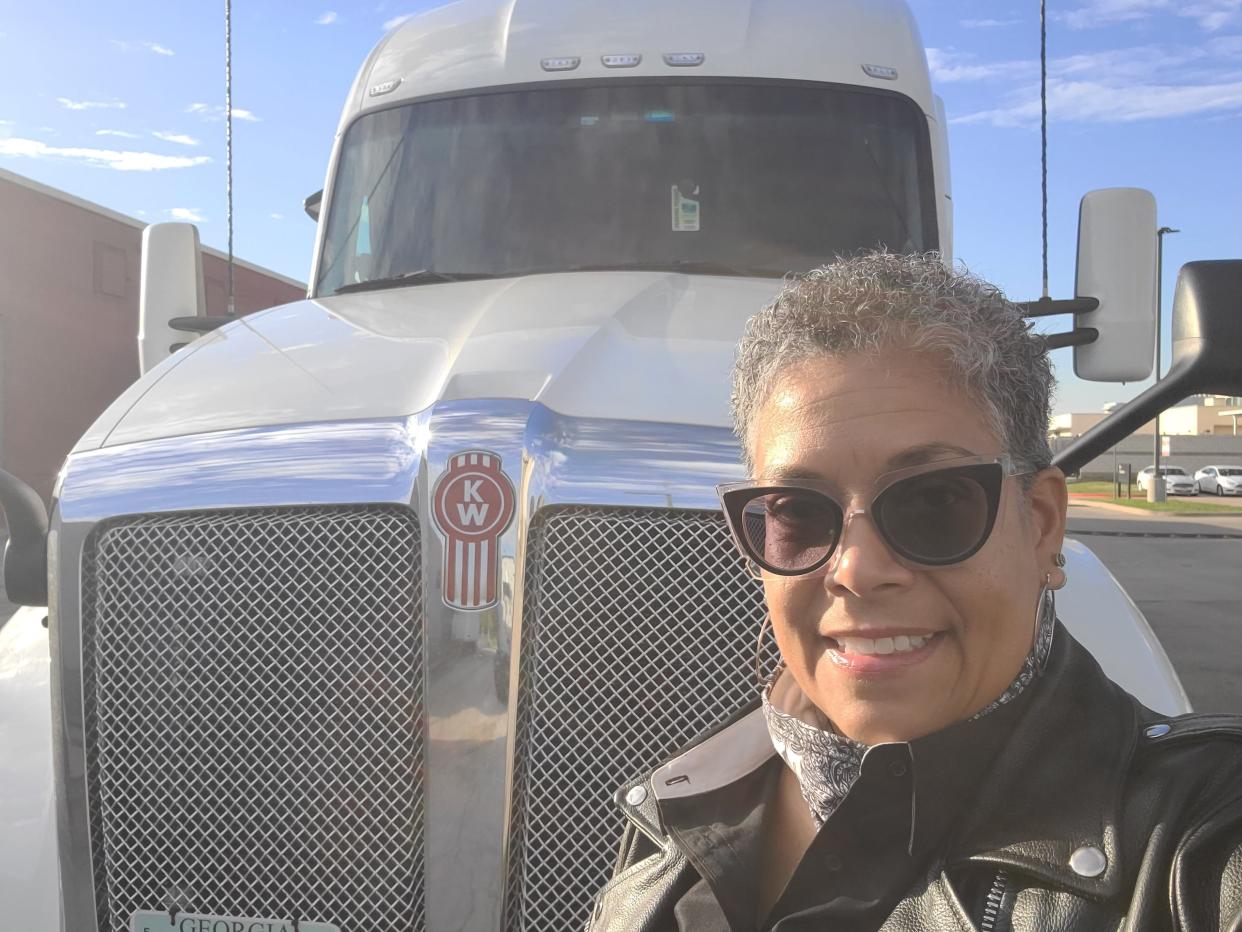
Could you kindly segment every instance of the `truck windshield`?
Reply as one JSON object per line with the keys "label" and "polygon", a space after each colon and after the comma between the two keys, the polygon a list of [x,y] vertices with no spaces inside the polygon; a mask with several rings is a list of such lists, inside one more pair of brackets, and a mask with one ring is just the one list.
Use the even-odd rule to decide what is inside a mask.
{"label": "truck windshield", "polygon": [[692,272],[773,276],[810,269],[840,254],[879,247],[907,253],[937,248],[927,124],[916,104],[898,95],[821,86],[711,82],[678,84],[616,83],[519,90],[412,103],[365,115],[351,125],[344,140],[328,212],[316,294],[375,285],[597,269],[679,269]]}

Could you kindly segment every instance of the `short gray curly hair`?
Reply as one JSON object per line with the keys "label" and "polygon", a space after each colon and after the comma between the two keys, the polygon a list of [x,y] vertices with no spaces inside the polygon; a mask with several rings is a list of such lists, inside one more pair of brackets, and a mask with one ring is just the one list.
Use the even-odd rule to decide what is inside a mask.
{"label": "short gray curly hair", "polygon": [[1043,338],[1033,332],[1019,309],[995,286],[961,269],[948,268],[937,253],[900,255],[878,252],[845,258],[789,280],[774,301],[749,321],[734,364],[731,402],[736,430],[747,467],[754,470],[753,427],[756,416],[785,372],[807,358],[877,353],[893,349],[927,353],[946,366],[950,382],[978,406],[988,426],[1014,460],[1032,471],[1048,467],[1052,458],[1047,436],[1054,381]]}

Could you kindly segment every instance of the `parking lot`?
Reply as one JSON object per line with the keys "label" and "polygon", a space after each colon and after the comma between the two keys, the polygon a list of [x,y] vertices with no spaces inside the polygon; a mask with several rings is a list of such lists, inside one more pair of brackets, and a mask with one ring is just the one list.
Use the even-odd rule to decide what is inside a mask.
{"label": "parking lot", "polygon": [[1138,513],[1132,516],[1113,509],[1078,505],[1070,507],[1069,532],[1096,553],[1139,606],[1167,651],[1197,712],[1242,712],[1242,519],[1242,514],[1188,518]]}

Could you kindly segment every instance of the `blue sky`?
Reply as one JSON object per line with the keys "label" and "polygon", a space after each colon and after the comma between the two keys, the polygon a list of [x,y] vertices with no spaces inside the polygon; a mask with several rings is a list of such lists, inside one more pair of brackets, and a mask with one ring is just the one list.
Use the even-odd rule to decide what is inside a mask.
{"label": "blue sky", "polygon": [[[194,219],[206,245],[225,246],[222,4],[53,0],[40,4],[8,4],[0,30],[0,165],[143,220]],[[1158,199],[1161,223],[1183,230],[1165,240],[1165,366],[1168,358],[1168,311],[1177,267],[1190,259],[1242,257],[1242,204],[1237,167],[1242,154],[1242,0],[1050,0],[1050,272],[1053,297],[1072,296],[1077,204],[1082,193],[1094,187],[1129,185],[1150,188]],[[299,206],[304,196],[321,187],[340,107],[357,68],[389,23],[431,2],[322,3],[233,0],[235,249],[238,255],[302,280],[307,274],[315,230]],[[945,98],[950,118],[957,257],[1018,299],[1037,298],[1040,291],[1038,76],[1038,3],[989,0],[910,0],[921,25],[937,89]],[[1056,410],[1096,410],[1105,402],[1130,398],[1148,384],[1110,385],[1075,380],[1068,349],[1054,354],[1062,384]],[[1055,319],[1050,329],[1068,329],[1069,319]]]}

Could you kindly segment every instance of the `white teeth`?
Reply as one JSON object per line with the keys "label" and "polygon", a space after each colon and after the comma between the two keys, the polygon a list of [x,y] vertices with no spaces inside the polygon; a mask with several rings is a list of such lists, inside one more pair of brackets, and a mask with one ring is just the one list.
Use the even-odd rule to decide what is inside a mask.
{"label": "white teeth", "polygon": [[935,636],[932,634],[920,636],[899,636],[874,639],[858,637],[839,637],[835,639],[842,653],[869,655],[883,655],[906,652],[924,647]]}

